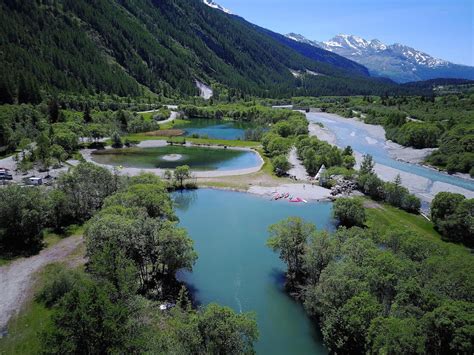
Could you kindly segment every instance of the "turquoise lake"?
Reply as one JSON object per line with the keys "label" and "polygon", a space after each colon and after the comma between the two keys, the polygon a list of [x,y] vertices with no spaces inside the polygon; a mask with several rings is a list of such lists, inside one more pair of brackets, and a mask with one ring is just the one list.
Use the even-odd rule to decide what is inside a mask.
{"label": "turquoise lake", "polygon": [[327,116],[318,115],[318,113],[310,113],[306,115],[310,122],[320,122],[336,136],[337,146],[344,147],[349,145],[356,151],[363,154],[369,154],[373,156],[375,162],[426,178],[433,182],[437,181],[447,183],[473,191],[474,191],[474,181],[450,175],[415,164],[410,164],[391,158],[385,146],[385,142],[371,135],[367,130],[356,125],[350,120],[340,121],[328,118]]}
{"label": "turquoise lake", "polygon": [[201,304],[217,303],[231,307],[238,312],[252,311],[256,313],[260,336],[256,349],[258,354],[328,354],[316,324],[307,317],[302,306],[287,295],[284,289],[284,278],[285,266],[274,252],[265,245],[268,235],[267,229],[270,225],[290,216],[298,216],[315,224],[320,229],[334,229],[331,213],[331,203],[326,202],[303,204],[292,204],[287,201],[272,201],[268,199],[244,193],[206,189],[200,189],[195,191],[177,192],[173,194],[181,227],[185,227],[194,241],[199,258],[192,272],[180,272],[179,278],[189,286],[196,301]]}
{"label": "turquoise lake", "polygon": [[[131,148],[111,149],[96,151],[92,154],[92,158],[95,162],[108,165],[147,169],[159,168],[164,169],[173,169],[178,166],[187,165],[193,170],[204,171],[226,171],[238,169],[245,169],[258,166],[261,162],[256,152],[230,149],[218,149],[198,147],[170,146],[165,147],[145,148]],[[179,155],[179,159],[172,161],[166,160],[166,156]]]}
{"label": "turquoise lake", "polygon": [[233,140],[244,139],[246,130],[256,126],[250,123],[234,121],[228,121],[213,119],[191,119],[189,122],[181,124],[175,124],[173,128],[185,130],[185,136],[199,135],[201,137],[207,137],[213,139]]}

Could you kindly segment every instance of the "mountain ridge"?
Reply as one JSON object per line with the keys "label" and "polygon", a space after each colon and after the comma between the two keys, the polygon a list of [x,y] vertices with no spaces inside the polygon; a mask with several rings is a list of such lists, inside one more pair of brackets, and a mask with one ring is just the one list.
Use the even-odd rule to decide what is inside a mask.
{"label": "mountain ridge", "polygon": [[354,35],[340,34],[327,41],[322,42],[310,40],[301,35],[293,33],[288,33],[287,37],[299,42],[304,43],[336,53],[367,67],[373,76],[385,76],[397,82],[402,83],[413,81],[419,81],[440,78],[449,78],[474,79],[474,67],[452,63],[448,61],[436,58],[424,52],[403,44],[397,43],[389,45],[383,43],[377,39],[368,40]]}

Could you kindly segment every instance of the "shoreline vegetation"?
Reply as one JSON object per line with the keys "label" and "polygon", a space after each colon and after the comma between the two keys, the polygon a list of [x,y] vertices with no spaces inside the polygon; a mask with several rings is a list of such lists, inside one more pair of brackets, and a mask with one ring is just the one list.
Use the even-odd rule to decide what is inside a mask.
{"label": "shoreline vegetation", "polygon": [[[381,206],[374,206],[366,211],[369,216],[368,222],[364,210],[357,209],[357,218],[349,205],[357,205],[356,201],[340,199],[341,205],[335,214],[346,217],[338,220],[344,224],[355,217],[362,223],[360,227],[343,226],[333,233],[316,230],[315,226],[295,217],[291,217],[269,227],[268,246],[277,253],[288,268],[286,286],[288,292],[303,304],[308,315],[318,320],[326,344],[330,351],[347,353],[388,352],[435,353],[449,351],[468,353],[472,348],[472,338],[469,330],[472,325],[472,279],[468,271],[473,265],[473,260],[467,248],[447,243],[433,237],[433,233],[423,220],[415,224],[404,224],[400,214],[393,210],[384,213]],[[374,219],[381,217],[386,223],[374,223]],[[446,287],[446,283],[458,285],[455,287]],[[446,319],[455,320],[456,325],[450,322],[446,323]],[[452,331],[446,333],[446,326]]]}
{"label": "shoreline vegetation", "polygon": [[[69,316],[64,308],[84,301],[84,307],[106,307],[102,310],[112,316],[120,307],[125,324],[139,324],[132,337],[117,339],[118,343],[103,345],[112,348],[117,344],[130,350],[158,345],[163,349],[184,348],[204,346],[204,335],[197,331],[192,334],[197,343],[190,344],[179,336],[186,323],[202,326],[210,317],[222,316],[231,324],[239,324],[241,328],[226,335],[234,338],[239,349],[251,349],[258,335],[254,318],[251,314],[237,315],[230,309],[215,305],[195,310],[185,288],[175,280],[174,274],[180,267],[191,268],[195,257],[191,240],[177,227],[168,193],[171,189],[200,188],[229,189],[253,194],[266,198],[286,193],[312,202],[334,200],[330,193],[334,181],[328,179],[320,187],[308,180],[296,181],[288,176],[290,152],[309,176],[314,176],[323,164],[328,168],[328,176],[339,175],[359,185],[359,189],[376,200],[352,198],[338,208],[338,219],[364,227],[363,231],[334,232],[342,241],[362,234],[377,244],[398,227],[409,230],[415,240],[419,235],[441,247],[443,240],[470,245],[470,240],[460,231],[446,221],[463,221],[469,212],[471,201],[448,195],[437,205],[449,203],[452,211],[448,214],[435,214],[435,224],[418,215],[420,201],[406,190],[401,180],[382,182],[374,172],[374,166],[369,156],[360,161],[360,172],[354,169],[359,158],[349,146],[343,149],[334,146],[331,136],[322,126],[310,124],[302,112],[273,109],[254,103],[198,107],[190,104],[169,112],[174,119],[161,125],[151,116],[125,111],[102,111],[85,106],[84,111],[61,109],[52,104],[46,110],[27,106],[7,108],[15,112],[18,132],[8,132],[10,141],[18,134],[27,133],[28,140],[16,144],[10,149],[18,149],[10,160],[23,171],[40,170],[55,164],[58,173],[65,170],[49,188],[18,189],[13,185],[0,190],[4,194],[19,194],[16,200],[28,211],[43,210],[36,229],[23,226],[14,233],[27,237],[14,247],[20,250],[25,247],[35,249],[42,237],[43,228],[63,229],[70,223],[85,223],[86,255],[90,264],[86,270],[81,269],[61,274],[45,283],[65,283],[68,292],[57,294],[47,307],[35,298],[11,325],[38,321],[36,317],[49,317],[48,328],[39,334],[33,347],[75,346],[77,338],[62,339],[61,331],[73,332],[67,325],[73,315],[79,327],[102,327],[109,332],[105,324],[89,324],[80,312]],[[162,172],[163,180],[138,168],[132,175],[87,162],[93,149],[132,147],[163,146],[168,144],[236,149],[256,152],[261,160],[260,166],[239,176],[232,172],[227,176],[200,175],[184,166],[172,172]],[[167,133],[183,120],[192,120],[198,117],[243,120],[250,119],[265,130],[251,133],[259,139],[255,141],[184,137],[154,136],[161,131]],[[310,297],[298,292],[298,298],[302,300],[309,313],[321,321],[325,343],[332,349],[353,349],[354,343],[333,343],[340,330],[331,328],[333,312],[308,304]],[[153,255],[141,255],[136,246],[142,242],[150,243],[150,250],[158,246],[153,244],[154,231],[180,251],[173,257],[183,257],[175,263],[172,259],[155,260]],[[371,302],[374,311],[364,329],[379,329],[372,322],[381,305],[394,301],[365,290],[368,294],[354,294],[351,302]],[[172,344],[160,336],[151,345],[142,341],[158,324],[164,325]],[[387,340],[375,338],[378,330],[372,330],[369,338],[355,332],[361,347]],[[300,276],[307,272],[289,268],[288,284],[301,282]],[[13,222],[24,218],[11,215],[7,205],[0,216]],[[157,309],[158,305],[179,304],[164,316]],[[155,314],[150,324],[140,324],[140,314]],[[317,293],[318,283],[301,284],[305,289],[310,287]],[[428,344],[418,337],[415,346],[429,348]],[[22,336],[0,343],[11,342],[15,348]],[[279,244],[272,243],[275,251],[281,250]],[[322,275],[327,264],[315,274]],[[449,243],[450,248],[466,248]],[[432,308],[432,312],[441,312],[445,309]],[[177,119],[176,112],[182,112],[183,116]],[[441,301],[438,308],[448,306]],[[289,293],[296,293],[290,284]],[[70,170],[67,161],[74,163]],[[43,293],[57,292],[43,289]],[[81,301],[80,294],[88,295]],[[208,341],[219,343],[219,338]],[[119,331],[130,332],[129,327]],[[152,137],[145,132],[155,132]],[[363,214],[353,213],[362,209]]]}

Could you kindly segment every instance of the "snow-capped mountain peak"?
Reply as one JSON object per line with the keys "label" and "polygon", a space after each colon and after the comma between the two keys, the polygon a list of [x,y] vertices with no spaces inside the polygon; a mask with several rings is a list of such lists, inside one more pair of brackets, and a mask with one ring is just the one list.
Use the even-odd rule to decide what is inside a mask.
{"label": "snow-capped mountain peak", "polygon": [[217,9],[224,12],[228,14],[232,14],[232,13],[229,9],[225,8],[222,6],[218,4],[211,0],[202,0],[204,3],[205,4],[212,8]]}
{"label": "snow-capped mountain peak", "polygon": [[301,35],[292,33],[287,35],[287,37],[296,41],[322,48],[357,62],[367,67],[372,74],[378,76],[386,76],[400,82],[423,80],[441,77],[448,77],[472,79],[474,74],[474,68],[465,66],[457,65],[441,59],[436,58],[426,53],[405,45],[397,43],[388,46],[377,39],[367,40],[357,36],[345,34],[340,34],[327,41],[321,42],[310,40]]}
{"label": "snow-capped mountain peak", "polygon": [[328,41],[322,42],[322,48],[332,51],[347,57],[354,56],[368,56],[381,53],[382,52],[386,55],[393,55],[398,56],[415,65],[425,66],[431,68],[442,65],[448,64],[448,62],[433,57],[423,52],[399,43],[387,45],[376,39],[370,40],[366,40],[360,37],[352,35],[340,34]]}
{"label": "snow-capped mountain peak", "polygon": [[369,46],[370,42],[360,37],[351,35],[343,34],[341,34],[336,36],[332,39],[330,41],[324,42],[322,43],[330,47],[345,47],[343,46],[349,47],[355,50],[358,50],[362,48],[366,48]]}
{"label": "snow-capped mountain peak", "polygon": [[370,41],[370,47],[376,50],[386,50],[387,48],[387,46],[377,39],[374,39]]}

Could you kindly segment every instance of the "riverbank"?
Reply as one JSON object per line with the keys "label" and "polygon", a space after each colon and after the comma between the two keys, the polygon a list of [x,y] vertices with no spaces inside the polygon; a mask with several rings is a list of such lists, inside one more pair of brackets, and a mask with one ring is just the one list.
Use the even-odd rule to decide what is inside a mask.
{"label": "riverbank", "polygon": [[[349,140],[359,140],[359,148],[365,148],[380,153],[381,160],[388,163],[392,160],[391,166],[377,162],[377,156],[373,157],[376,161],[374,169],[381,179],[385,181],[393,181],[398,174],[402,179],[403,185],[422,200],[425,206],[429,205],[437,193],[441,191],[448,191],[462,194],[469,198],[474,198],[474,190],[451,184],[446,181],[452,178],[461,178],[458,176],[454,177],[430,167],[425,166],[419,163],[433,150],[418,150],[401,146],[385,139],[385,132],[382,126],[370,125],[356,119],[344,118],[335,114],[323,113],[307,113],[307,117],[310,122],[310,134],[333,145],[338,145],[342,147],[346,144],[350,144]],[[363,152],[357,151],[357,147],[353,147],[356,159],[356,167],[360,167],[363,157]],[[396,167],[400,164],[413,164],[413,173]],[[316,118],[324,124],[324,128],[315,123]],[[467,177],[465,185],[469,186],[469,182],[474,180]],[[430,179],[430,171],[438,175]],[[331,130],[329,126],[337,127],[337,130]],[[385,158],[382,149],[387,153]],[[428,170],[420,171],[421,167]],[[345,130],[342,134],[339,130]],[[422,176],[416,173],[423,173]],[[396,163],[403,160],[404,162]]]}
{"label": "riverbank", "polygon": [[255,186],[251,186],[246,192],[257,195],[264,196],[270,198],[277,194],[280,195],[288,193],[291,196],[295,198],[300,198],[309,201],[330,201],[332,198],[331,193],[330,195],[331,190],[316,185],[296,183],[291,183],[287,184],[281,184],[278,186],[273,187]]}
{"label": "riverbank", "polygon": [[[319,116],[340,122],[345,123],[349,122],[357,127],[365,130],[373,137],[384,142],[385,148],[390,156],[392,158],[399,161],[422,166],[422,167],[448,175],[447,173],[435,167],[425,163],[424,162],[426,158],[439,148],[431,148],[417,149],[410,147],[406,147],[390,140],[386,140],[385,129],[380,125],[376,125],[368,124],[356,118],[347,118],[331,113],[318,113]],[[331,144],[336,145],[337,139],[335,135],[327,128],[323,128],[316,124],[310,122],[309,128],[310,136],[313,132],[318,138]],[[457,177],[474,181],[468,174],[462,173],[456,173],[451,175]],[[366,140],[371,141],[371,137],[365,137]]]}
{"label": "riverbank", "polygon": [[[370,137],[364,137],[371,144],[370,139],[374,138],[385,143],[386,150],[392,158],[401,161],[414,164],[421,164],[425,159],[428,156],[437,148],[416,149],[411,147],[405,147],[392,141],[386,139],[385,130],[381,125],[374,125],[365,123],[356,118],[345,118],[336,114],[328,113],[321,113],[323,112],[317,114],[318,116],[344,123],[349,122],[357,128],[365,130],[369,133]],[[336,144],[336,136],[326,129],[325,128],[317,129],[318,125],[312,129],[322,135],[319,139],[324,140],[331,144]]]}

